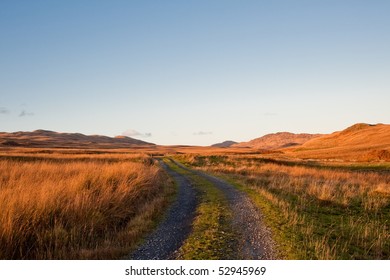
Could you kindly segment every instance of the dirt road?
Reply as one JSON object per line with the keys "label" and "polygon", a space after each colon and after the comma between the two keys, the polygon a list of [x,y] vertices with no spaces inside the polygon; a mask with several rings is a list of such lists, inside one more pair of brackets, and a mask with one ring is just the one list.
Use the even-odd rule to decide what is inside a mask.
{"label": "dirt road", "polygon": [[178,186],[178,192],[176,200],[168,210],[168,211],[160,225],[156,229],[137,250],[128,256],[129,259],[151,260],[168,259],[173,258],[174,254],[180,247],[190,232],[192,222],[195,216],[197,201],[196,192],[188,178],[170,169],[164,162],[160,161],[161,165],[165,170],[176,182]]}
{"label": "dirt road", "polygon": [[[245,193],[238,190],[235,187],[221,179],[201,171],[191,169],[177,162],[172,160],[172,162],[182,169],[195,174],[211,182],[213,186],[221,190],[224,194],[233,214],[232,223],[234,229],[238,237],[236,252],[236,259],[275,259],[275,247],[270,232],[264,224],[262,219],[262,215]],[[179,187],[179,191],[177,199],[168,211],[166,217],[156,230],[150,236],[142,246],[128,257],[132,259],[166,259],[173,258],[175,253],[179,248],[191,230],[191,223],[195,215],[197,202],[195,189],[191,184],[190,179],[183,175],[173,170],[167,165],[160,161],[163,167],[176,181]]]}
{"label": "dirt road", "polygon": [[212,183],[224,193],[233,212],[233,226],[240,237],[239,242],[239,248],[237,248],[238,256],[239,259],[275,259],[274,244],[270,232],[263,222],[261,213],[260,213],[246,194],[236,189],[235,187],[221,179],[200,171],[190,169],[179,163],[174,161],[175,164],[186,170],[194,173],[206,179]]}

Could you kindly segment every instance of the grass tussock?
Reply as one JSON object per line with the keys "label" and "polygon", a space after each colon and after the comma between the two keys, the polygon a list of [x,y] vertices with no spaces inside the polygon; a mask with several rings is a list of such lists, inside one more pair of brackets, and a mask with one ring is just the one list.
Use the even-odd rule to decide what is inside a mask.
{"label": "grass tussock", "polygon": [[390,172],[359,172],[333,168],[329,169],[310,166],[304,166],[284,165],[251,157],[235,156],[201,156],[187,155],[181,157],[182,160],[199,168],[225,176],[235,182],[245,190],[263,211],[285,258],[300,259],[390,259]]}
{"label": "grass tussock", "polygon": [[34,161],[16,161],[12,159],[0,159],[0,259],[106,259],[119,258],[129,253],[145,232],[152,227],[158,211],[167,204],[166,188],[163,188],[164,176],[157,165],[151,164],[148,160],[108,162],[98,160],[82,161],[53,161],[49,159]]}

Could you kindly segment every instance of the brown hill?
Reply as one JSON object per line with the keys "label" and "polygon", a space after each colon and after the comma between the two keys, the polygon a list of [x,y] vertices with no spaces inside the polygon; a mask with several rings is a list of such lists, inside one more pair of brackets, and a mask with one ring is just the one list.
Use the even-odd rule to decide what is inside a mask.
{"label": "brown hill", "polygon": [[91,135],[91,136],[78,133],[61,133],[45,130],[38,130],[31,132],[16,132],[12,133],[0,132],[0,146],[9,147],[13,146],[22,147],[48,147],[71,148],[123,148],[137,146],[149,146],[154,144],[124,136],[116,137],[114,138],[106,136],[96,135]]}
{"label": "brown hill", "polygon": [[292,154],[298,157],[305,158],[324,158],[343,159],[363,161],[379,160],[390,161],[390,125],[384,124],[379,124],[373,125],[360,123],[352,126],[344,130],[310,140],[297,149],[291,149]]}
{"label": "brown hill", "polygon": [[213,147],[217,147],[226,148],[230,147],[235,144],[237,144],[237,142],[228,140],[220,143],[217,143],[210,146]]}
{"label": "brown hill", "polygon": [[300,134],[296,134],[287,132],[277,132],[279,133],[268,134],[259,138],[254,139],[248,142],[242,142],[234,145],[231,147],[246,147],[258,149],[264,149],[271,150],[283,148],[300,145],[314,138],[321,136],[321,134],[308,134],[304,133]]}

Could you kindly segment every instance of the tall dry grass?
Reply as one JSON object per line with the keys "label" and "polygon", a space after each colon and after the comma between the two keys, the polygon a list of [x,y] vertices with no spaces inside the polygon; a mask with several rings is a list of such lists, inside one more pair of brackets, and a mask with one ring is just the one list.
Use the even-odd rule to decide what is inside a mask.
{"label": "tall dry grass", "polygon": [[295,240],[283,240],[287,243],[290,242],[291,250],[298,252],[293,258],[317,259],[390,259],[390,172],[360,172],[329,168],[280,164],[276,160],[274,163],[257,158],[238,156],[218,156],[210,157],[187,155],[181,158],[186,162],[205,170],[229,176],[256,193],[264,199],[271,205],[269,215],[277,215],[279,220],[274,225],[284,238],[289,237]]}
{"label": "tall dry grass", "polygon": [[158,166],[144,160],[137,162],[124,161],[108,162],[92,160],[88,161],[68,161],[61,162],[49,160],[27,161],[0,159],[0,259],[80,259],[100,258],[107,259],[120,257],[129,252],[143,233],[153,225],[152,217],[167,203],[162,184],[162,174]]}

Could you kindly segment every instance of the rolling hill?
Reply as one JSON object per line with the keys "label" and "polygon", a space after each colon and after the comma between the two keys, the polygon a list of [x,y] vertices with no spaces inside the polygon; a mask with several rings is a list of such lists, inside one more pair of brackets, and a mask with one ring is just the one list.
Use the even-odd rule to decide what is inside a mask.
{"label": "rolling hill", "polygon": [[304,158],[322,158],[343,159],[363,161],[375,161],[377,160],[390,161],[390,125],[384,124],[377,124],[375,125],[362,123],[358,123],[344,130],[320,137],[312,139],[296,149],[292,148],[285,151],[285,152],[297,157]]}
{"label": "rolling hill", "polygon": [[296,134],[288,132],[277,132],[279,133],[268,134],[258,138],[252,140],[248,142],[243,142],[236,144],[232,145],[232,147],[247,147],[251,148],[260,149],[272,150],[289,147],[300,145],[314,138],[321,136],[321,134],[310,134],[304,133],[300,134]]}
{"label": "rolling hill", "polygon": [[62,133],[45,130],[37,130],[30,132],[14,132],[12,133],[0,132],[0,147],[27,147],[74,148],[122,148],[140,146],[150,146],[154,144],[124,136],[118,136],[114,138],[106,136],[96,135],[86,135],[78,133]]}
{"label": "rolling hill", "polygon": [[237,142],[228,140],[220,143],[218,143],[211,145],[211,147],[215,147],[226,148],[230,147],[235,144],[239,144]]}

